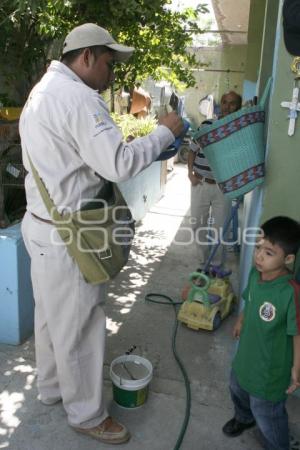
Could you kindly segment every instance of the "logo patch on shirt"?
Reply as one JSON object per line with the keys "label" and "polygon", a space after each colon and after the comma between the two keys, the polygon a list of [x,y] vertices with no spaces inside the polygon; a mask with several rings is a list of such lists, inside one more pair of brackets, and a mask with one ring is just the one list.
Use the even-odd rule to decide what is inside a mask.
{"label": "logo patch on shirt", "polygon": [[276,308],[269,302],[264,302],[262,306],[260,307],[259,312],[260,318],[265,321],[269,322],[273,320],[275,320],[274,319],[276,315]]}
{"label": "logo patch on shirt", "polygon": [[96,113],[92,114],[92,116],[95,122],[95,126],[94,127],[96,131],[96,132],[94,135],[94,137],[101,133],[101,132],[106,130],[112,128],[102,117],[101,111]]}
{"label": "logo patch on shirt", "polygon": [[101,124],[103,121],[102,117],[100,112],[96,112],[98,113],[93,114],[93,118],[94,118],[96,124]]}

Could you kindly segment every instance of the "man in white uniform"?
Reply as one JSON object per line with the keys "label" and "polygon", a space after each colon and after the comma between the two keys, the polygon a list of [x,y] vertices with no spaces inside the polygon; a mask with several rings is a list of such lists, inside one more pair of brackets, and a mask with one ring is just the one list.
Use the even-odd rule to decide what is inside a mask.
{"label": "man in white uniform", "polygon": [[60,213],[78,210],[82,200],[94,198],[106,180],[117,182],[133,177],[152,163],[174,140],[183,131],[182,121],[174,112],[162,118],[159,125],[150,135],[124,144],[121,133],[111,118],[105,103],[99,94],[109,87],[114,78],[113,63],[126,61],[135,49],[118,44],[106,30],[94,24],[85,24],[73,29],[65,38],[61,61],[52,61],[46,73],[30,94],[19,121],[24,164],[28,173],[26,180],[27,211],[22,224],[23,237],[31,259],[31,272],[35,303],[35,337],[39,392],[41,401],[45,404],[50,405],[62,400],[70,425],[77,431],[111,444],[126,442],[130,436],[126,428],[107,414],[102,392],[105,339],[105,315],[101,305],[105,302],[106,285],[90,285],[85,282],[74,260],[70,257],[64,244],[60,241],[33,177],[27,154],[31,159]]}

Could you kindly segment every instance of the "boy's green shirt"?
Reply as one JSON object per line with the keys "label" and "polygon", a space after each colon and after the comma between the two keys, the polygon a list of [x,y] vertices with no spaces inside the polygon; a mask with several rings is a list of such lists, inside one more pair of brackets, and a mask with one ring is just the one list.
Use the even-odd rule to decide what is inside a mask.
{"label": "boy's green shirt", "polygon": [[252,267],[247,287],[243,293],[243,297],[245,301],[244,318],[238,349],[233,362],[233,369],[242,388],[252,395],[275,402],[286,399],[285,392],[290,383],[291,373],[293,362],[293,336],[300,333],[300,302],[295,297],[294,287],[288,282],[293,278],[292,274],[284,275],[270,281],[261,281],[260,274],[256,269]]}

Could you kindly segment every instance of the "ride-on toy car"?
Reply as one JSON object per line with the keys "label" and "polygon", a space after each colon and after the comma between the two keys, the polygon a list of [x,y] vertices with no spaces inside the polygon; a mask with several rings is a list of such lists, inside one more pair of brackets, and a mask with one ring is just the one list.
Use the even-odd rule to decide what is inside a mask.
{"label": "ride-on toy car", "polygon": [[234,309],[236,303],[236,299],[229,279],[230,271],[226,272],[217,267],[213,266],[207,274],[196,272],[191,273],[189,277],[189,284],[182,290],[182,299],[185,300],[178,313],[178,320],[184,323],[190,328],[196,330],[202,329],[211,330],[217,329],[220,325],[222,320],[230,314]]}

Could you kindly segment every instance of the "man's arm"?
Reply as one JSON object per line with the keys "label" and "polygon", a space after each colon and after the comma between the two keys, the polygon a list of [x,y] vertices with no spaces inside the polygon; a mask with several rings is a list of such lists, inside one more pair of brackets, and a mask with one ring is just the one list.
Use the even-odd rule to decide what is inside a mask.
{"label": "man's arm", "polygon": [[294,391],[300,387],[300,335],[293,336],[294,355],[292,371],[291,375],[292,379],[290,387],[287,389],[286,393],[289,394],[293,393]]}
{"label": "man's arm", "polygon": [[102,177],[113,182],[121,182],[135,176],[147,167],[158,158],[162,151],[174,142],[176,136],[180,135],[183,129],[183,121],[173,112],[161,118],[160,123],[151,133],[143,137],[139,137],[128,143],[124,143],[122,133],[110,116],[107,107],[102,98],[95,94],[91,96],[89,91],[85,96],[86,101],[82,101],[81,107],[73,108],[68,115],[66,124],[70,137],[85,163]]}
{"label": "man's arm", "polygon": [[187,163],[188,167],[188,176],[191,182],[192,186],[196,186],[196,185],[201,183],[201,181],[198,176],[196,176],[193,170],[193,167],[196,156],[196,152],[189,150]]}

